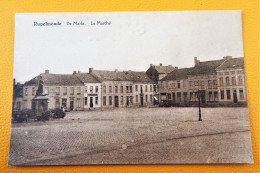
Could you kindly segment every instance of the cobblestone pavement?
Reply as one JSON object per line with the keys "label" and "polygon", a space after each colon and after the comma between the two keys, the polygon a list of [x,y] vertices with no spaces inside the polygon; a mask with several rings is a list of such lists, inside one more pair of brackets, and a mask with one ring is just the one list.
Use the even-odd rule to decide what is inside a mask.
{"label": "cobblestone pavement", "polygon": [[198,121],[198,108],[171,108],[125,108],[106,110],[99,110],[83,112],[69,112],[64,119],[56,120],[45,122],[34,122],[15,124],[12,125],[9,158],[9,165],[36,165],[81,164],[102,164],[171,163],[226,163],[230,162],[235,163],[252,162],[250,133],[249,128],[247,108],[202,108],[202,122]]}

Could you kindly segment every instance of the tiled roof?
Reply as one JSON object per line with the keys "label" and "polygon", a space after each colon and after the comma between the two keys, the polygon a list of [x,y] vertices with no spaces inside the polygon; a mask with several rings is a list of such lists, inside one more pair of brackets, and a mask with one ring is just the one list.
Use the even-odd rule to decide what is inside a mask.
{"label": "tiled roof", "polygon": [[98,70],[93,70],[92,75],[93,75],[100,81],[131,81],[131,79],[129,75],[127,75],[128,73],[128,71],[114,71]]}
{"label": "tiled roof", "polygon": [[154,67],[157,71],[159,73],[168,73],[172,72],[175,68],[170,65],[169,66],[155,65],[154,66]]}
{"label": "tiled roof", "polygon": [[195,68],[192,68],[194,67],[190,68],[177,69],[173,71],[165,77],[162,79],[161,79],[162,81],[171,80],[178,80],[187,78],[189,73]]}
{"label": "tiled roof", "polygon": [[148,76],[145,72],[141,72],[131,71],[130,70],[129,75],[131,75],[132,81],[135,82],[144,82],[153,83],[153,82]]}
{"label": "tiled roof", "polygon": [[240,58],[232,58],[227,60],[218,67],[217,68],[216,70],[219,71],[217,70],[222,70],[231,69],[240,68],[244,69],[244,58],[242,57]]}
{"label": "tiled roof", "polygon": [[24,84],[25,85],[33,85],[37,84],[37,81],[41,79],[42,81],[43,79],[43,84],[52,85],[62,85],[66,86],[79,85],[83,85],[83,83],[75,76],[77,75],[67,74],[48,74],[44,73],[37,76]]}
{"label": "tiled roof", "polygon": [[94,76],[89,73],[76,73],[78,74],[74,74],[84,83],[99,83],[101,82],[97,80]]}
{"label": "tiled roof", "polygon": [[189,75],[198,75],[215,74],[216,72],[216,68],[222,64],[225,60],[226,59],[222,59],[218,60],[208,61],[203,62],[199,62],[199,64],[195,66],[191,72],[190,71]]}
{"label": "tiled roof", "polygon": [[125,81],[142,82],[153,82],[147,75],[145,72],[127,71],[107,71],[97,70],[93,70],[92,74],[100,81]]}

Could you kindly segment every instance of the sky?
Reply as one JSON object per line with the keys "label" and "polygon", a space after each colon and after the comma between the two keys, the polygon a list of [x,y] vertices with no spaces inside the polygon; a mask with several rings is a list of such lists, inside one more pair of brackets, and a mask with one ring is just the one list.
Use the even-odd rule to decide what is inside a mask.
{"label": "sky", "polygon": [[[243,43],[242,36],[241,15],[241,11],[168,11],[164,12],[104,12],[58,13],[15,13],[15,20],[14,71],[13,75],[16,81],[23,83],[42,73],[47,69],[52,73],[63,74],[70,74],[74,71],[88,72],[89,67],[95,70],[126,70],[145,71],[149,68],[150,64],[159,65],[159,64],[176,66],[181,68],[194,66],[194,57],[198,57],[199,61],[205,61],[224,58],[224,56],[243,57]],[[50,26],[35,26],[35,22],[40,23],[51,23],[60,22],[62,25]],[[110,25],[97,25],[97,21],[104,22],[110,22]],[[73,25],[74,22],[81,23],[85,25]],[[67,25],[69,21],[72,25]]]}

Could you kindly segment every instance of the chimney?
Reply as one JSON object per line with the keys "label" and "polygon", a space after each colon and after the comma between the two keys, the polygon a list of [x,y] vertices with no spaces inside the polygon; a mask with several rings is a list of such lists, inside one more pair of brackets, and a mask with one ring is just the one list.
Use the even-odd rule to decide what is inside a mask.
{"label": "chimney", "polygon": [[13,85],[16,85],[16,80],[17,79],[13,78]]}
{"label": "chimney", "polygon": [[73,74],[76,74],[78,72],[74,71],[73,70]]}
{"label": "chimney", "polygon": [[45,70],[45,74],[49,74],[49,70]]}
{"label": "chimney", "polygon": [[200,62],[197,58],[198,57],[194,57],[194,63],[196,67]]}
{"label": "chimney", "polygon": [[162,66],[162,63],[160,63],[160,66]]}
{"label": "chimney", "polygon": [[89,73],[92,73],[93,72],[93,68],[89,68]]}
{"label": "chimney", "polygon": [[150,64],[150,67],[154,66],[152,65],[154,64]]}
{"label": "chimney", "polygon": [[173,68],[178,69],[177,65],[176,67]]}
{"label": "chimney", "polygon": [[113,70],[116,72],[118,72],[118,69]]}
{"label": "chimney", "polygon": [[231,56],[224,56],[223,59],[226,60],[231,59],[233,57]]}

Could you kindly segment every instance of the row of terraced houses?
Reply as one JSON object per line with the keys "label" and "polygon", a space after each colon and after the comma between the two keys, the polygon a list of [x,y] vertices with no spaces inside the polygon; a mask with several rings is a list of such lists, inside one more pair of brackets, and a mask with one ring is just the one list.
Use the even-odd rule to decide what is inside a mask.
{"label": "row of terraced houses", "polygon": [[194,67],[186,68],[178,68],[171,65],[166,66],[162,65],[151,65],[146,72],[129,71],[108,71],[89,69],[88,73],[77,72],[75,71],[71,74],[53,74],[46,70],[45,72],[22,84],[14,82],[13,107],[14,110],[25,109],[35,109],[40,112],[48,109],[61,108],[68,110],[86,110],[98,108],[124,107],[143,106],[151,106],[167,102],[174,106],[190,106],[198,104],[198,98],[197,94],[199,89],[202,105],[246,105],[246,91],[244,69],[244,58],[234,58],[227,56],[218,60],[200,62],[195,56],[194,61]]}

